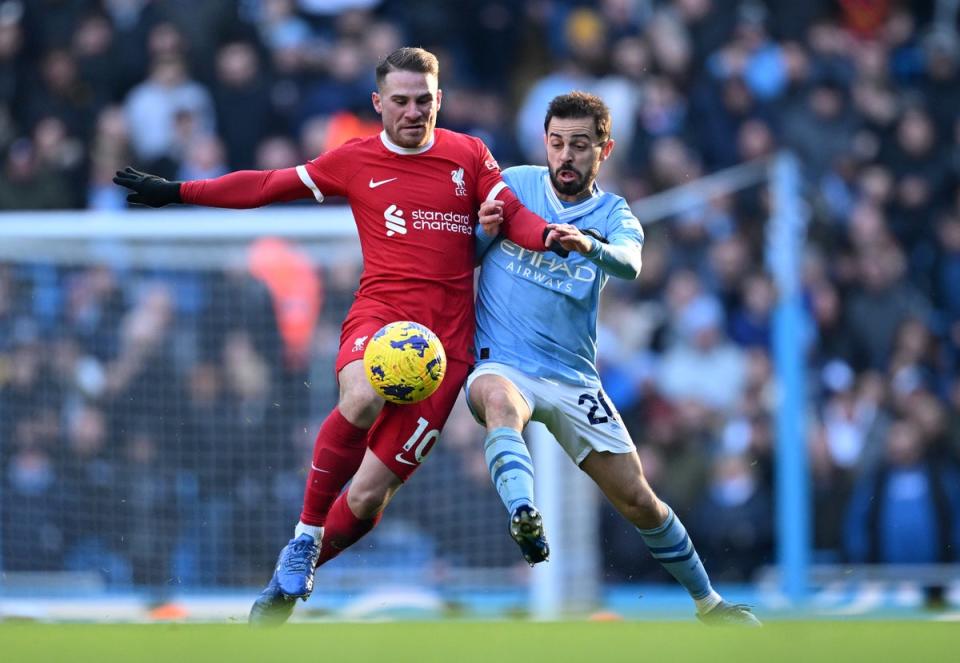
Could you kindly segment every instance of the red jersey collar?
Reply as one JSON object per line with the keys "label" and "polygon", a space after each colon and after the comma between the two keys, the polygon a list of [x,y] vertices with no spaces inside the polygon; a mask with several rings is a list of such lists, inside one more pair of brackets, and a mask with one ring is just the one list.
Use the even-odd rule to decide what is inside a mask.
{"label": "red jersey collar", "polygon": [[436,135],[435,131],[429,142],[421,147],[415,148],[405,148],[397,145],[390,140],[385,130],[380,133],[381,142],[388,150],[397,154],[406,155],[412,155],[421,154],[431,149],[435,143]]}

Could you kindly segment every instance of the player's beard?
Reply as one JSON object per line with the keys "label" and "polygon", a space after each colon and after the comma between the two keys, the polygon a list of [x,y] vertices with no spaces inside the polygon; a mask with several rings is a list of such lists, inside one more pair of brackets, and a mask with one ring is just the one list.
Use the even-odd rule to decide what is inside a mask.
{"label": "player's beard", "polygon": [[[552,184],[557,192],[563,195],[572,196],[580,196],[591,188],[598,172],[599,166],[599,161],[593,164],[589,173],[585,175],[571,166],[565,165],[555,170],[550,170],[550,177]],[[563,181],[559,179],[560,172],[570,172],[575,174],[578,178],[567,181]]]}

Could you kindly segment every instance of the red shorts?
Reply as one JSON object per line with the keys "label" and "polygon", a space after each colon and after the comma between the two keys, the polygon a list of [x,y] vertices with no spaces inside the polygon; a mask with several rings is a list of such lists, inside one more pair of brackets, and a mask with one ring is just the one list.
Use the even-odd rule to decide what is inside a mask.
{"label": "red shorts", "polygon": [[337,375],[348,364],[354,361],[362,360],[367,342],[373,334],[389,322],[389,320],[383,320],[365,315],[357,318],[347,318],[342,325],[340,339],[340,346],[336,360],[335,369]]}
{"label": "red shorts", "polygon": [[[449,359],[444,379],[435,393],[420,403],[406,404],[387,403],[367,435],[367,446],[386,466],[404,482],[415,472],[437,440],[452,410],[469,371],[469,363]],[[366,317],[345,321],[341,333],[341,344],[336,363],[337,374],[349,363],[362,359],[367,340],[387,322]]]}

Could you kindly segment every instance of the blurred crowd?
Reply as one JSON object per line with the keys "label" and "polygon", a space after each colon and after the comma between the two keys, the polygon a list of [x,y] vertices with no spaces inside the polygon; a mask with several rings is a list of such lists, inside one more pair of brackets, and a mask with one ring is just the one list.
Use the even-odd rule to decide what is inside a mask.
{"label": "blurred crowd", "polygon": [[[581,88],[602,95],[612,110],[616,148],[600,183],[633,201],[736,164],[791,149],[800,157],[810,222],[802,285],[809,320],[801,332],[808,365],[808,436],[817,560],[831,562],[941,562],[960,558],[960,49],[954,3],[925,0],[660,0],[462,0],[2,0],[0,9],[0,209],[123,209],[125,193],[109,182],[115,170],[128,164],[178,180],[211,177],[236,169],[292,167],[355,136],[380,130],[369,100],[377,58],[402,44],[421,45],[439,54],[444,98],[439,125],[483,137],[502,166],[542,162],[542,118],[554,95]],[[24,263],[0,265],[0,455],[3,569],[107,569],[116,583],[258,583],[295,518],[316,420],[333,404],[332,356],[359,267],[347,261],[314,269],[313,298],[319,302],[305,342],[285,316],[284,296],[261,264],[202,274]],[[778,293],[763,263],[769,188],[759,183],[646,226],[643,272],[638,282],[610,282],[600,317],[600,362],[606,386],[635,437],[650,481],[686,522],[713,577],[742,581],[773,560],[773,418],[777,397],[771,365],[771,315]],[[514,560],[480,454],[481,431],[459,410],[409,492],[447,490],[473,494],[469,522],[445,512],[446,523],[470,522],[442,548],[457,563],[478,564],[477,544]],[[604,507],[602,538],[606,578],[617,581],[660,578],[639,537]],[[437,513],[468,503],[402,497],[392,508],[411,521],[434,522]],[[245,544],[223,553],[223,532]]]}

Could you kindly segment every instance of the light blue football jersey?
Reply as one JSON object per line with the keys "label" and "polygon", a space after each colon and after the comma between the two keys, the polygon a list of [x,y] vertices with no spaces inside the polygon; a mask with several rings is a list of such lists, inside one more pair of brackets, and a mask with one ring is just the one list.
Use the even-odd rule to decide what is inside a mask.
{"label": "light blue football jersey", "polygon": [[500,235],[491,240],[478,231],[478,251],[483,251],[476,304],[477,323],[475,347],[477,364],[492,361],[507,364],[527,374],[575,384],[599,388],[600,382],[596,364],[596,328],[600,292],[611,274],[634,279],[639,271],[639,259],[644,237],[641,226],[624,199],[595,187],[591,197],[573,205],[563,203],[555,194],[546,167],[520,166],[504,170],[502,177],[525,206],[549,222],[571,224],[582,230],[593,229],[605,238],[608,244],[596,243],[589,257],[573,251],[566,259],[551,252],[533,252],[522,248]]}

